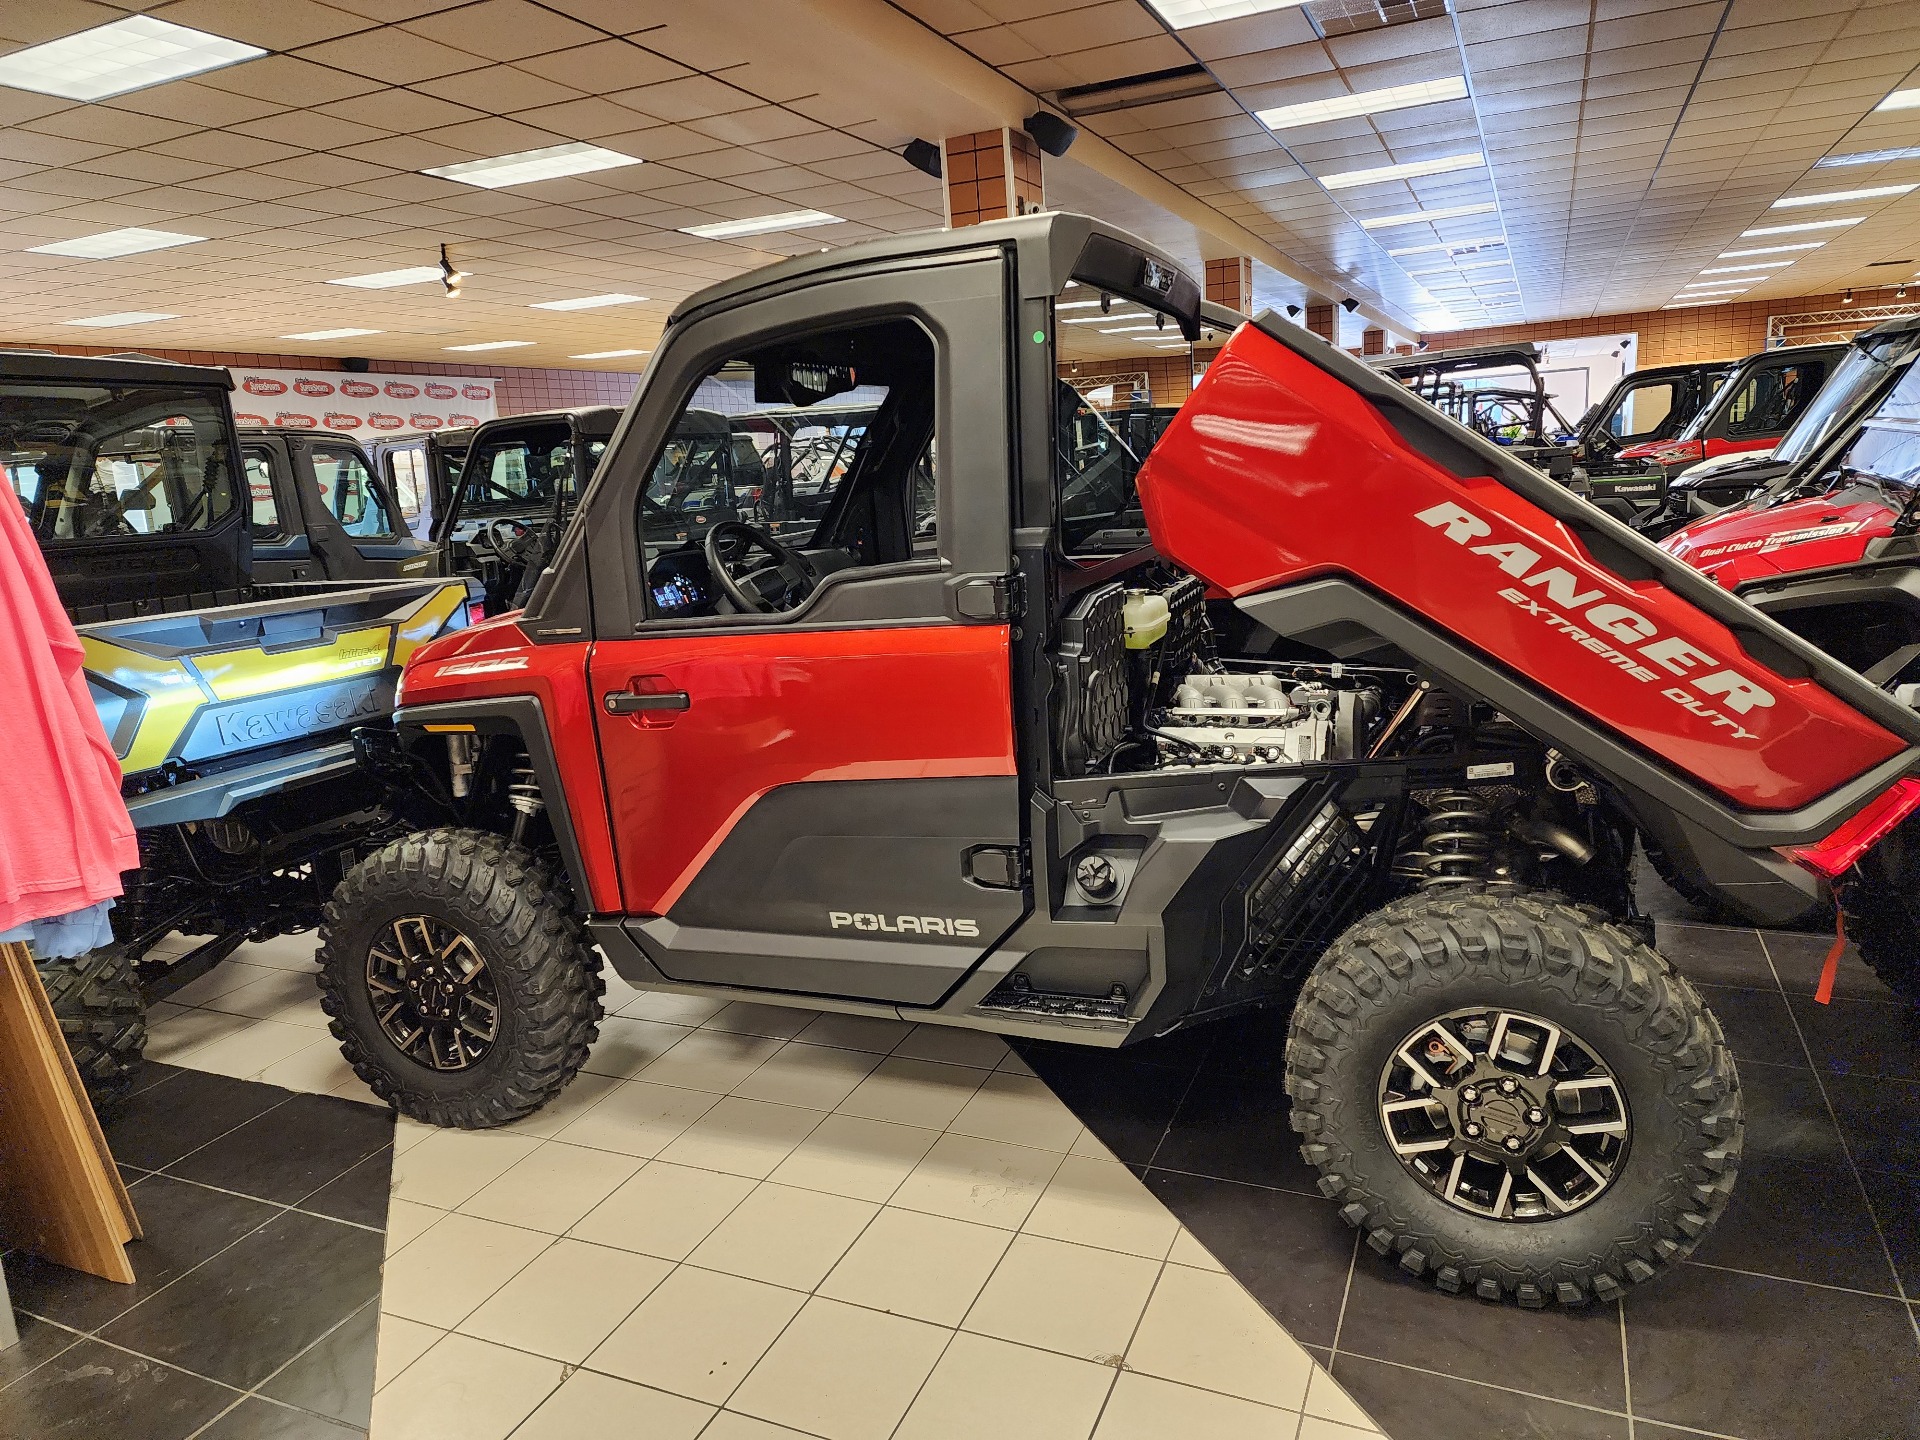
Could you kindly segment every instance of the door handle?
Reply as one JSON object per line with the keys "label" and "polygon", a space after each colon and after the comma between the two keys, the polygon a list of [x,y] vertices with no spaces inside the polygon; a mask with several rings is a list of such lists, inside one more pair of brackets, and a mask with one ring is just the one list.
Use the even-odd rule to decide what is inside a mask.
{"label": "door handle", "polygon": [[690,695],[685,691],[639,693],[627,691],[617,691],[604,694],[603,704],[607,714],[620,716],[652,711],[685,711],[690,709]]}

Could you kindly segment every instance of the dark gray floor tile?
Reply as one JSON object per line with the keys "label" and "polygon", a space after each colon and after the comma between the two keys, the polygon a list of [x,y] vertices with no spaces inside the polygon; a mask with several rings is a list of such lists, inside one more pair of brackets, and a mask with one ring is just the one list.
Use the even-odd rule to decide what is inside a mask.
{"label": "dark gray floor tile", "polygon": [[[75,1333],[16,1308],[13,1315],[19,1339],[16,1345],[0,1351],[0,1389],[10,1385],[78,1342],[81,1337]],[[6,1402],[0,1399],[0,1417],[4,1416]]]}
{"label": "dark gray floor tile", "polygon": [[[1356,1233],[1340,1219],[1334,1206],[1324,1199],[1151,1169],[1144,1182],[1216,1258],[1303,1344],[1331,1344],[1335,1334],[1353,1253]],[[1374,1257],[1363,1251],[1361,1264]]]}
{"label": "dark gray floor tile", "polygon": [[103,1129],[113,1158],[144,1169],[158,1170],[288,1099],[290,1093],[276,1086],[195,1071],[182,1071],[164,1082],[135,1094],[103,1119]]}
{"label": "dark gray floor tile", "polygon": [[[1826,956],[1832,945],[1832,934],[1797,934],[1770,930],[1765,933],[1765,943],[1783,985],[1790,993],[1810,995],[1814,993]],[[1897,999],[1858,957],[1857,952],[1850,944],[1843,953],[1838,969],[1834,992],[1835,998],[1871,1000],[1889,1002]]]}
{"label": "dark gray floor tile", "polygon": [[1862,1169],[1890,1170],[1920,1176],[1920,1081],[1881,1079],[1856,1075],[1826,1075],[1823,1081],[1856,1165]]}
{"label": "dark gray floor tile", "polygon": [[330,1334],[317,1343],[259,1388],[262,1394],[364,1429],[369,1426],[380,1306],[371,1301]]}
{"label": "dark gray floor tile", "polygon": [[1829,1005],[1819,1005],[1810,998],[1794,997],[1793,1011],[1816,1064],[1824,1073],[1920,1080],[1920,1008],[1909,1004],[1836,999]]}
{"label": "dark gray floor tile", "polygon": [[284,1213],[104,1328],[103,1338],[243,1388],[251,1389],[379,1293],[383,1237],[378,1233],[295,1212]]}
{"label": "dark gray floor tile", "polygon": [[1698,991],[1720,1023],[1736,1060],[1801,1067],[1809,1063],[1786,998],[1776,988],[1754,989],[1699,984]]}
{"label": "dark gray floor tile", "polygon": [[1745,1150],[1749,1153],[1770,1154],[1803,1161],[1841,1165],[1846,1163],[1845,1151],[1815,1073],[1808,1069],[1747,1062],[1738,1065],[1746,1119]]}
{"label": "dark gray floor tile", "polygon": [[150,1176],[131,1187],[129,1192],[146,1237],[126,1247],[137,1281],[128,1287],[29,1256],[15,1255],[7,1260],[7,1275],[15,1305],[79,1330],[96,1331],[212,1256],[283,1213],[273,1206],[163,1176]]}
{"label": "dark gray floor tile", "polygon": [[167,1173],[285,1204],[298,1203],[392,1141],[394,1113],[331,1096],[299,1094],[169,1166]]}
{"label": "dark gray floor tile", "polygon": [[1122,1053],[1085,1049],[1061,1054],[1067,1047],[1051,1047],[1045,1052],[1024,1054],[1030,1066],[1120,1160],[1141,1165],[1151,1161],[1192,1079],[1191,1070],[1127,1063]]}
{"label": "dark gray floor tile", "polygon": [[1757,931],[1696,924],[1660,923],[1656,931],[1656,949],[1695,985],[1717,985],[1774,990],[1778,987]]}
{"label": "dark gray floor tile", "polygon": [[1356,1263],[1339,1338],[1340,1354],[1352,1353],[1606,1409],[1625,1410],[1626,1390],[1617,1308],[1612,1305],[1533,1311],[1445,1294],[1423,1280],[1415,1280],[1363,1247]]}
{"label": "dark gray floor tile", "polygon": [[1729,1208],[1692,1257],[1701,1262],[1809,1282],[1894,1294],[1893,1276],[1852,1170],[1842,1165],[1804,1163],[1756,1152],[1745,1155]]}
{"label": "dark gray floor tile", "polygon": [[393,1153],[390,1145],[371,1154],[322,1188],[299,1202],[303,1209],[384,1230],[391,1192]]}
{"label": "dark gray floor tile", "polygon": [[1242,1069],[1242,1062],[1217,1053],[1203,1063],[1153,1159],[1153,1166],[1284,1189],[1317,1197],[1317,1173],[1299,1156],[1299,1138],[1288,1122],[1290,1109],[1279,1068]]}
{"label": "dark gray floor tile", "polygon": [[198,1440],[353,1440],[366,1434],[363,1429],[351,1428],[306,1412],[287,1408],[256,1397],[249,1397],[203,1432]]}
{"label": "dark gray floor tile", "polygon": [[1869,1203],[1909,1298],[1920,1298],[1920,1178],[1891,1172],[1869,1170],[1861,1172]]}
{"label": "dark gray floor tile", "polygon": [[151,1060],[144,1060],[129,1089],[129,1096],[189,1072],[182,1068]]}
{"label": "dark gray floor tile", "polygon": [[1897,1301],[1693,1266],[1681,1266],[1652,1284],[1634,1290],[1627,1299],[1627,1337],[1634,1415],[1759,1440],[1808,1440],[1813,1437],[1871,1437],[1875,1440],[1911,1440],[1920,1435],[1920,1356],[1905,1307]]}
{"label": "dark gray floor tile", "polygon": [[1431,1374],[1427,1374],[1351,1355],[1342,1348],[1333,1359],[1332,1374],[1385,1432],[1399,1440],[1628,1440],[1628,1420],[1624,1417]]}
{"label": "dark gray floor tile", "polygon": [[88,1338],[69,1348],[0,1393],[0,1440],[181,1440],[195,1432],[236,1398],[233,1390]]}

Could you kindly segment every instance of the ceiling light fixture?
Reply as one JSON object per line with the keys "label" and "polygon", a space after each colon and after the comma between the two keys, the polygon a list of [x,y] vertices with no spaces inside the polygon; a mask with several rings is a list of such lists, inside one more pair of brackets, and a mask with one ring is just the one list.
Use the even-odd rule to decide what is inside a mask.
{"label": "ceiling light fixture", "polygon": [[495,189],[640,164],[642,159],[582,142],[571,143],[426,169],[422,173],[488,189]]}
{"label": "ceiling light fixture", "polygon": [[1494,212],[1497,207],[1491,202],[1398,213],[1386,216],[1360,219],[1362,229],[1372,230],[1416,223],[1430,223],[1455,218],[1461,218]]}
{"label": "ceiling light fixture", "polygon": [[1734,295],[1742,294],[1751,287],[1742,286],[1730,289],[1703,289],[1697,290],[1689,289],[1681,291],[1675,298],[1697,299],[1711,297],[1728,297]]}
{"label": "ceiling light fixture", "polygon": [[804,209],[681,228],[680,233],[711,239],[726,239],[845,223],[844,219],[818,210]]}
{"label": "ceiling light fixture", "polygon": [[1920,183],[1900,184],[1784,197],[1773,202],[1769,208],[1792,208],[1869,199],[1903,196],[1920,187]]}
{"label": "ceiling light fixture", "polygon": [[1491,236],[1458,241],[1433,243],[1416,246],[1388,249],[1388,255],[1395,258],[1437,252],[1463,252],[1506,245],[1503,237]]}
{"label": "ceiling light fixture", "polygon": [[468,278],[467,273],[454,267],[449,258],[447,245],[443,242],[440,247],[440,258],[439,269],[446,299],[452,300],[460,297],[464,280]]}
{"label": "ceiling light fixture", "polygon": [[1848,217],[1846,218],[1749,228],[1740,232],[1741,238],[1754,238],[1784,234],[1803,233],[1832,228],[1842,228],[1860,223],[1865,217]]}
{"label": "ceiling light fixture", "polygon": [[288,334],[278,337],[284,339],[303,341],[325,341],[379,334],[384,332],[376,329],[356,328],[338,328]]}
{"label": "ceiling light fixture", "polygon": [[537,342],[521,340],[472,343],[444,347],[447,351],[469,352],[488,351],[509,348],[518,348],[532,345]]}
{"label": "ceiling light fixture", "polygon": [[90,259],[118,258],[128,255],[204,241],[206,237],[168,231],[129,227],[28,248],[30,253],[42,253]]}
{"label": "ceiling light fixture", "polygon": [[1815,168],[1839,168],[1920,159],[1920,146],[1881,149],[1827,156],[1815,162]]}
{"label": "ceiling light fixture", "polygon": [[644,302],[648,297],[621,293],[611,293],[553,301],[532,303],[529,308],[558,311],[573,311]]}
{"label": "ceiling light fixture", "polygon": [[1663,310],[1670,310],[1688,308],[1698,308],[1725,303],[1717,300],[1702,300],[1698,301],[1683,301],[1666,304],[1660,307]]}
{"label": "ceiling light fixture", "polygon": [[1272,130],[1391,112],[1423,105],[1465,98],[1468,92],[1463,75],[1287,105],[1257,111],[1255,118]]}
{"label": "ceiling light fixture", "polygon": [[134,15],[0,57],[0,85],[81,101],[99,100],[266,55],[267,50],[142,15]]}
{"label": "ceiling light fixture", "polygon": [[1798,243],[1727,251],[1715,258],[1730,259],[1761,255],[1795,252],[1803,252],[1822,247],[1827,241],[1813,241]]}
{"label": "ceiling light fixture", "polygon": [[445,279],[442,269],[439,265],[411,267],[329,280],[324,283],[374,289],[393,288]]}
{"label": "ceiling light fixture", "polygon": [[1154,322],[1147,323],[1105,328],[1097,333],[1104,334],[1118,334],[1133,333],[1146,330],[1157,330],[1164,327]]}
{"label": "ceiling light fixture", "polygon": [[1842,303],[1846,305],[1852,305],[1854,301],[1853,289],[1849,288],[1843,292]]}
{"label": "ceiling light fixture", "polygon": [[1920,88],[1913,88],[1894,91],[1887,95],[1874,109],[1886,111],[1920,108]]}
{"label": "ceiling light fixture", "polygon": [[1729,266],[1707,267],[1698,272],[1703,275],[1711,275],[1756,272],[1763,272],[1791,265],[1796,262],[1788,260],[1750,262]]}
{"label": "ceiling light fixture", "polygon": [[642,355],[650,353],[643,349],[618,349],[602,352],[592,352],[584,354],[573,355],[567,358],[578,360],[594,360],[614,358],[621,358]]}
{"label": "ceiling light fixture", "polygon": [[1340,190],[1373,184],[1469,170],[1484,166],[1484,155],[1478,151],[1443,157],[1339,172],[1317,177],[1322,185],[1329,190]]}
{"label": "ceiling light fixture", "polygon": [[1291,8],[1297,8],[1307,0],[1146,0],[1150,7],[1172,28],[1177,30]]}
{"label": "ceiling light fixture", "polygon": [[132,311],[120,312],[70,320],[65,324],[101,328],[109,328],[142,324],[181,318],[173,313]]}

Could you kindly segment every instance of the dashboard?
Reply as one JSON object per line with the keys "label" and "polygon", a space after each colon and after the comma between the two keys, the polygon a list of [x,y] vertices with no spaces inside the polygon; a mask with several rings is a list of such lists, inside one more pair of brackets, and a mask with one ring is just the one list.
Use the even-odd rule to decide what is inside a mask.
{"label": "dashboard", "polygon": [[715,604],[717,593],[707,572],[704,554],[697,549],[671,551],[663,555],[650,567],[648,584],[653,614],[662,618],[679,618],[716,613]]}

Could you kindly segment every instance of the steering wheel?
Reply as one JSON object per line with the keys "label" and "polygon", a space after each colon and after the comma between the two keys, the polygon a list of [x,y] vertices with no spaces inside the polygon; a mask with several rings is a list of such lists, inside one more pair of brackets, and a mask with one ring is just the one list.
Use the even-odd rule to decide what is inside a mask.
{"label": "steering wheel", "polygon": [[[802,556],[764,529],[744,522],[729,520],[714,523],[703,537],[702,546],[709,572],[727,599],[741,611],[761,613],[775,613],[796,608],[809,596],[818,581]],[[757,548],[770,558],[771,563],[747,570],[741,565]],[[725,552],[730,543],[733,551],[730,560]]]}
{"label": "steering wheel", "polygon": [[491,549],[503,560],[511,558],[514,551],[524,544],[532,533],[532,528],[510,517],[499,517],[488,521],[482,528],[481,534]]}

